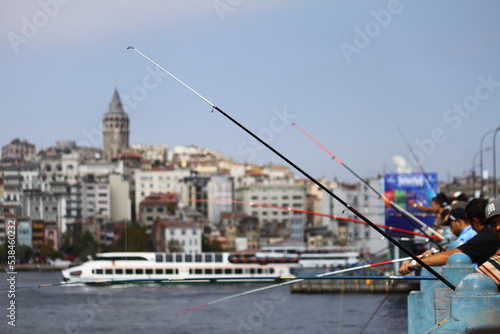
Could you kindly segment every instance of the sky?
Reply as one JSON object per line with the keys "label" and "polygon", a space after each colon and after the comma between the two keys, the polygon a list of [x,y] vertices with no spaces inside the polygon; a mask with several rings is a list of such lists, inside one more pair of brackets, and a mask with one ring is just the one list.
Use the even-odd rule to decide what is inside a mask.
{"label": "sky", "polygon": [[[287,164],[219,112],[136,52],[126,48],[131,45],[174,75],[315,178],[355,182],[355,177],[324,150],[328,150],[363,178],[397,172],[393,157],[400,156],[416,171],[436,172],[440,181],[450,181],[453,176],[465,176],[474,168],[477,174],[482,141],[484,167],[492,176],[493,160],[493,134],[500,125],[500,1],[331,1],[265,0],[155,1],[111,0],[107,1],[47,0],[31,1],[1,0],[0,5],[0,125],[0,145],[5,146],[16,138],[34,143],[37,150],[55,145],[57,140],[72,140],[81,146],[102,147],[102,120],[108,109],[116,85],[130,119],[130,144],[196,145],[222,152],[239,162]],[[323,149],[292,124],[298,125],[321,145]]]}

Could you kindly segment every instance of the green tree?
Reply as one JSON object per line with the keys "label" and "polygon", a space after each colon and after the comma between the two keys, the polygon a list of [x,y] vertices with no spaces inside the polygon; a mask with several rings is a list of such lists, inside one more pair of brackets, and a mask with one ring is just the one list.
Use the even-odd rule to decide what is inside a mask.
{"label": "green tree", "polygon": [[5,245],[0,245],[0,263],[5,263],[7,260],[7,253]]}
{"label": "green tree", "polygon": [[183,252],[183,248],[179,241],[175,239],[173,239],[167,242],[167,248],[170,253],[179,252]]}
{"label": "green tree", "polygon": [[204,234],[202,236],[202,252],[210,252],[211,250],[211,248],[208,237]]}
{"label": "green tree", "polygon": [[151,243],[143,227],[139,226],[137,222],[132,222],[128,228],[123,231],[119,239],[114,242],[110,247],[110,251],[121,252],[127,251],[130,252],[145,252],[152,251]]}
{"label": "green tree", "polygon": [[95,255],[98,249],[98,244],[89,230],[85,230],[78,239],[74,247],[76,255],[78,256],[80,260],[85,261],[88,255],[93,256]]}
{"label": "green tree", "polygon": [[33,251],[32,248],[26,245],[16,246],[16,257],[20,263],[28,263],[33,255]]}
{"label": "green tree", "polygon": [[49,242],[51,243],[44,243],[40,248],[40,255],[45,258],[48,259],[48,258],[53,259],[58,258],[62,258],[62,256],[61,252],[58,251],[53,248],[53,243]]}

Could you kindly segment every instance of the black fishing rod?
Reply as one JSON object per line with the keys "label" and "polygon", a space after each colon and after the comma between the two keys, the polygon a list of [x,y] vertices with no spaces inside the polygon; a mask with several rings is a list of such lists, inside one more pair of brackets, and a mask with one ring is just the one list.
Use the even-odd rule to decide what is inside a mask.
{"label": "black fishing rod", "polygon": [[440,251],[444,251],[444,249],[437,241],[432,238],[426,233],[424,229],[427,229],[433,234],[442,240],[443,240],[443,236],[439,233],[421,221],[412,214],[396,203],[388,198],[378,191],[371,185],[347,165],[315,139],[308,133],[303,129],[295,123],[291,124],[294,126],[311,140],[321,148],[335,160],[348,170],[352,174],[382,199],[385,203],[389,205],[396,210],[412,225],[419,230],[428,238],[433,241]]}
{"label": "black fishing rod", "polygon": [[408,250],[402,245],[363,215],[348,203],[336,195],[329,189],[310,175],[305,171],[255,134],[240,123],[227,114],[221,109],[201,95],[168,71],[138,50],[131,46],[127,48],[133,50],[149,61],[196,95],[212,107],[212,111],[216,110],[228,119],[262,144],[302,174],[331,196],[378,232],[401,250],[409,255],[418,263],[446,285],[454,291],[455,290],[455,286],[441,275]]}

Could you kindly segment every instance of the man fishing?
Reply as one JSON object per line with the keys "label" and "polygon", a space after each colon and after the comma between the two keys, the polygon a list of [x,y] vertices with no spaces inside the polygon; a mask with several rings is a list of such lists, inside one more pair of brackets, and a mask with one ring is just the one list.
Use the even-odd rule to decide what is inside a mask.
{"label": "man fishing", "polygon": [[[422,261],[429,266],[441,266],[446,264],[448,257],[455,253],[463,253],[469,256],[472,262],[479,266],[481,265],[491,256],[497,251],[500,245],[500,239],[493,232],[490,226],[486,226],[480,223],[485,221],[486,216],[485,212],[487,201],[483,199],[474,199],[469,202],[465,208],[466,216],[473,229],[478,233],[465,243],[453,249],[438,253],[422,258]],[[404,262],[399,269],[399,273],[405,275],[410,273],[414,270],[420,268],[420,265],[414,261],[409,262]]]}
{"label": "man fishing", "polygon": [[[491,201],[486,207],[486,218],[481,224],[489,226],[498,239],[500,239],[500,197],[498,197]],[[498,251],[492,256],[477,269],[476,272],[486,275],[492,279],[498,287],[500,292],[500,252]]]}

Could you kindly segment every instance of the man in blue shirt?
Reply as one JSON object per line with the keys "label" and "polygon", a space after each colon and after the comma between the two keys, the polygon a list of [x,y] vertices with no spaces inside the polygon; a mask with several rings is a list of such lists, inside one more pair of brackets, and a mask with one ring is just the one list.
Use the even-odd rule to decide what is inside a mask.
{"label": "man in blue shirt", "polygon": [[449,249],[460,246],[469,240],[477,234],[470,224],[467,218],[465,210],[462,208],[456,208],[452,209],[447,220],[442,224],[446,226],[450,226],[451,232],[458,238],[449,246],[454,246]]}

